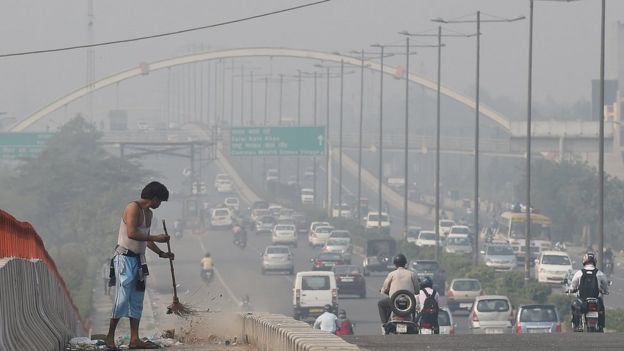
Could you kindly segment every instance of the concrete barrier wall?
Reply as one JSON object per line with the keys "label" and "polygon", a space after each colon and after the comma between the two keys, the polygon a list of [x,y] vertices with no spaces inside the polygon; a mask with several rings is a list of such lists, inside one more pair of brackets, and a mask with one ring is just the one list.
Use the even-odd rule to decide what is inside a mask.
{"label": "concrete barrier wall", "polygon": [[303,351],[326,350],[330,351],[335,350],[360,350],[356,345],[350,344],[339,337],[310,327],[307,323],[279,314],[263,313],[241,314],[242,324],[242,335],[245,340],[256,347],[259,351]]}
{"label": "concrete barrier wall", "polygon": [[41,239],[29,223],[19,221],[0,209],[0,350],[62,350],[71,337],[85,334],[85,328],[62,278],[57,270],[53,260],[48,254]]}
{"label": "concrete barrier wall", "polygon": [[0,260],[0,317],[0,350],[62,350],[71,337],[82,334],[83,328],[80,320],[74,311],[71,301],[62,287],[43,261],[39,260],[29,260],[18,258],[5,258]]}

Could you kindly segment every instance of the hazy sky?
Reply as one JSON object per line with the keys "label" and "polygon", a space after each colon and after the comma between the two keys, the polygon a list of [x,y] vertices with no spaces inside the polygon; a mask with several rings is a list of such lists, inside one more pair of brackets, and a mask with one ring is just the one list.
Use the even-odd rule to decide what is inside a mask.
{"label": "hazy sky", "polygon": [[[346,52],[368,47],[374,43],[402,43],[404,39],[396,33],[405,29],[414,32],[434,30],[437,25],[429,20],[436,17],[451,19],[460,17],[473,18],[476,11],[481,10],[485,19],[490,15],[505,17],[529,16],[528,0],[335,0],[314,7],[237,24],[171,37],[96,48],[96,78],[135,66],[140,62],[150,62],[186,53],[194,46],[204,46],[215,50],[242,47],[275,46]],[[573,3],[536,1],[534,75],[534,98],[541,102],[549,96],[562,103],[574,102],[578,99],[590,99],[590,80],[599,75],[600,0],[582,0]],[[260,0],[144,0],[126,1],[94,0],[95,17],[94,42],[100,42],[161,33],[238,18],[306,3],[313,1]],[[86,50],[71,51],[0,59],[0,111],[19,118],[85,84]],[[0,54],[60,47],[87,43],[87,0],[60,1],[8,0],[2,2],[0,14]],[[528,22],[482,24],[482,88],[495,96],[502,96],[521,102],[526,100],[528,29]],[[470,92],[474,85],[475,53],[475,39],[450,38],[444,51],[443,73],[445,84],[458,90]],[[624,0],[607,0],[607,78],[614,78],[617,71],[616,22],[624,19]],[[435,50],[423,48],[415,59],[414,69],[429,77],[435,77]],[[466,33],[475,32],[475,24],[447,25],[449,29]]]}

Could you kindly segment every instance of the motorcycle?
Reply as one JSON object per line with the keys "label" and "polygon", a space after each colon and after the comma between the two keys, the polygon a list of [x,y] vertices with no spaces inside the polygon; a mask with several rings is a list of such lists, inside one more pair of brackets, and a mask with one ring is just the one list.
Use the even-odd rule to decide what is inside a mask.
{"label": "motorcycle", "polygon": [[407,290],[399,290],[390,297],[392,309],[392,313],[389,321],[384,326],[385,334],[418,334],[418,327],[416,323],[416,300],[414,294]]}
{"label": "motorcycle", "polygon": [[573,302],[574,310],[579,311],[580,315],[579,321],[580,323],[579,327],[579,331],[588,332],[597,332],[599,328],[598,327],[598,322],[600,310],[599,300],[595,298],[586,298],[584,302],[580,297]]}
{"label": "motorcycle", "polygon": [[202,280],[206,283],[208,283],[213,279],[214,273],[212,269],[204,270],[202,268],[201,275]]}
{"label": "motorcycle", "polygon": [[233,229],[233,235],[234,233],[233,240],[233,244],[237,246],[242,249],[246,248],[247,239],[247,235],[245,231],[242,227],[236,225]]}
{"label": "motorcycle", "polygon": [[607,258],[605,257],[604,273],[608,276],[610,276],[613,274],[614,268],[613,259]]}

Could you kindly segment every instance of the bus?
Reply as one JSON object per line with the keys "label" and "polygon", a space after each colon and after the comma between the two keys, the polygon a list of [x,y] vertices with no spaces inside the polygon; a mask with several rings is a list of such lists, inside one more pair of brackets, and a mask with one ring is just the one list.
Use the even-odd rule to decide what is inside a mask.
{"label": "bus", "polygon": [[[497,228],[494,236],[495,240],[505,241],[508,242],[514,251],[519,263],[523,263],[526,256],[526,212],[507,211],[502,213],[498,219]],[[537,258],[541,252],[552,248],[550,229],[552,223],[550,218],[542,214],[534,213],[530,213],[531,227],[531,249],[530,258],[533,259]]]}

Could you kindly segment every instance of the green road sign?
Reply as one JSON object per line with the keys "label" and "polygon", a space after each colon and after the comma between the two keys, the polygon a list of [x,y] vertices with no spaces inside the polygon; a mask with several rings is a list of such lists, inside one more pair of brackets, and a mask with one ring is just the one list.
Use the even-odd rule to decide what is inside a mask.
{"label": "green road sign", "polygon": [[234,127],[230,129],[230,156],[237,156],[316,156],[323,155],[325,151],[325,127]]}
{"label": "green road sign", "polygon": [[22,158],[32,158],[39,154],[46,146],[47,141],[53,136],[53,133],[49,133],[5,132],[0,132],[0,160],[10,160]]}

